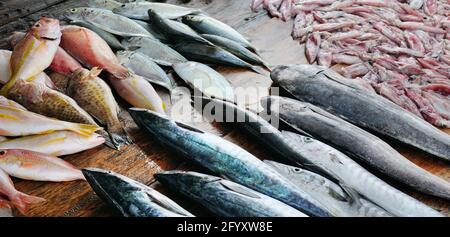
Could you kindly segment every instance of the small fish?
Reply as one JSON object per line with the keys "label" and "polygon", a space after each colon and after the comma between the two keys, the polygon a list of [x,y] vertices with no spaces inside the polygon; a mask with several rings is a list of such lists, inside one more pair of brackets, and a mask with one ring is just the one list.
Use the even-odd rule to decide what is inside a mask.
{"label": "small fish", "polygon": [[230,180],[253,189],[292,206],[308,215],[315,216],[330,216],[331,214],[318,202],[302,191],[297,188],[288,180],[283,177],[270,167],[254,156],[240,147],[222,138],[202,131],[188,125],[173,121],[163,115],[146,110],[133,108],[129,111],[136,123],[143,129],[170,149],[178,152],[188,159],[192,159],[199,164],[220,176],[225,176]]}
{"label": "small fish", "polygon": [[200,35],[203,37],[218,46],[228,51],[242,59],[254,65],[256,65],[264,67],[271,71],[270,67],[266,64],[263,59],[240,44],[234,41],[220,36],[214,35]]}
{"label": "small fish", "polygon": [[62,31],[61,47],[73,57],[79,61],[88,68],[97,67],[106,71],[117,79],[122,80],[126,79],[132,76],[132,73],[126,68],[119,63],[114,53],[105,41],[93,31],[79,26],[65,26]]}
{"label": "small fish", "polygon": [[69,131],[55,131],[55,132],[47,134],[25,136],[23,137],[0,140],[0,149],[20,149],[32,151],[53,156],[63,156],[77,153],[97,147],[105,142],[104,138],[95,133],[85,136]]}
{"label": "small fish", "polygon": [[108,203],[118,211],[125,217],[192,217],[194,216],[170,199],[153,189],[145,185],[124,176],[115,173],[97,169],[90,168],[88,169],[83,169],[82,171],[88,182],[99,197]]}
{"label": "small fish", "polygon": [[[162,42],[166,42],[167,41],[161,32],[154,31],[149,23],[148,23],[144,21],[134,19],[133,21],[134,21],[148,31],[153,37],[137,37],[140,38],[148,38],[158,40]],[[133,37],[128,37],[131,38],[135,38]]]}
{"label": "small fish", "polygon": [[175,82],[171,79],[169,77],[164,70],[160,67],[150,58],[145,55],[135,51],[134,52],[130,51],[119,51],[115,53],[121,63],[122,61],[122,65],[126,67],[138,75],[142,77],[151,83],[156,84],[165,88],[171,92],[175,87]]}
{"label": "small fish", "polygon": [[7,201],[13,205],[23,214],[28,210],[30,204],[33,204],[42,202],[46,201],[45,199],[38,197],[28,195],[21,192],[15,189],[14,185],[8,174],[6,173],[1,169],[0,170],[0,194],[5,195],[6,198],[7,196]]}
{"label": "small fish", "polygon": [[76,168],[67,162],[59,158],[40,153],[25,150],[13,149],[0,149],[0,168],[9,175],[18,178],[28,180],[38,181],[61,182],[80,180],[85,180],[80,170]]}
{"label": "small fish", "polygon": [[64,17],[73,21],[83,21],[91,24],[98,28],[115,35],[118,35],[124,37],[140,36],[145,37],[153,37],[147,30],[132,20],[126,17],[119,15],[115,14],[109,10],[94,8],[89,8],[81,7],[79,8],[73,8],[68,10],[64,12]]}
{"label": "small fish", "polygon": [[100,8],[108,10],[112,10],[121,6],[122,4],[122,3],[117,1],[111,0],[88,0],[87,6],[94,8]]}
{"label": "small fish", "polygon": [[67,94],[72,98],[101,124],[105,126],[108,133],[114,145],[118,150],[123,145],[127,145],[132,143],[118,117],[119,111],[119,107],[110,88],[105,81],[98,77],[101,71],[94,67],[91,71],[84,69],[80,69],[73,73],[69,81],[67,89]]}
{"label": "small fish", "polygon": [[130,18],[147,21],[150,20],[148,13],[149,10],[152,10],[159,14],[164,18],[173,19],[177,19],[186,15],[191,14],[199,14],[203,13],[201,10],[188,8],[175,5],[171,4],[155,2],[146,2],[132,2],[123,4],[119,7],[113,9],[113,12]]}
{"label": "small fish", "polygon": [[238,32],[231,27],[226,24],[211,17],[204,15],[187,15],[182,18],[183,23],[185,23],[198,32],[202,34],[217,35],[234,41],[253,51],[256,51],[255,47],[243,36]]}
{"label": "small fish", "polygon": [[226,217],[307,217],[305,214],[277,200],[238,184],[221,178],[193,172],[172,171],[155,174],[155,178],[160,182],[177,192],[182,194],[188,198],[193,200],[203,206],[211,212],[219,216]]}
{"label": "small fish", "polygon": [[10,78],[7,84],[2,87],[0,94],[7,95],[12,86],[19,80],[27,80],[43,72],[47,68],[49,67],[54,57],[61,39],[61,34],[59,21],[51,18],[41,17],[30,29],[24,38],[15,46],[11,56],[10,64],[11,72]]}
{"label": "small fish", "polygon": [[174,48],[184,56],[189,59],[193,61],[197,61],[201,62],[221,65],[239,67],[249,69],[261,74],[267,74],[257,68],[246,62],[229,52],[219,47],[215,46],[211,46],[193,42],[187,42],[175,45]]}
{"label": "small fish", "polygon": [[107,42],[108,45],[112,48],[120,50],[124,49],[124,48],[119,40],[114,35],[95,26],[87,22],[79,21],[72,21],[71,24],[77,25],[82,27],[87,28],[95,32],[96,33]]}
{"label": "small fish", "polygon": [[136,52],[141,53],[147,56],[157,63],[163,66],[171,66],[176,63],[181,63],[189,61],[179,53],[173,49],[157,40],[143,37],[131,37],[123,40],[122,43],[127,49]]}
{"label": "small fish", "polygon": [[96,131],[100,129],[98,126],[92,125],[71,123],[48,118],[38,114],[28,111],[13,107],[0,105],[0,136],[23,136],[49,133],[55,131],[66,130],[74,132],[84,136],[89,136]]}
{"label": "small fish", "polygon": [[152,10],[149,10],[148,13],[150,17],[151,26],[153,30],[158,32],[162,32],[166,39],[170,41],[177,42],[183,42],[188,41],[193,42],[197,42],[204,45],[208,45],[212,46],[213,44],[207,40],[202,37],[196,32],[188,26],[180,22],[164,18],[160,15]]}
{"label": "small fish", "polygon": [[198,90],[207,96],[233,102],[235,101],[235,95],[232,87],[228,81],[219,73],[210,67],[200,63],[192,62],[186,63],[179,63],[174,65],[173,67],[178,76],[179,76],[189,85],[194,89]]}

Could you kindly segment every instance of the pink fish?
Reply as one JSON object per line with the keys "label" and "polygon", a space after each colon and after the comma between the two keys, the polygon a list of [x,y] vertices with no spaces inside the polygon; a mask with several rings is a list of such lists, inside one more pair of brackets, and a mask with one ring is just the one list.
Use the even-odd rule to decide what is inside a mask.
{"label": "pink fish", "polygon": [[425,56],[422,52],[411,49],[393,46],[386,45],[382,45],[377,48],[383,52],[394,55],[407,55],[415,57],[423,57]]}
{"label": "pink fish", "polygon": [[420,30],[431,33],[440,34],[446,34],[446,30],[437,27],[431,26],[429,26],[422,23],[416,22],[397,22],[396,25],[400,28],[406,30]]}
{"label": "pink fish", "polygon": [[438,127],[447,127],[449,126],[449,122],[440,115],[433,106],[429,100],[421,96],[420,92],[417,91],[413,89],[405,89],[407,95],[411,100],[415,102],[423,116],[428,122]]}
{"label": "pink fish", "polygon": [[425,53],[425,48],[421,40],[414,34],[408,31],[405,31],[404,34],[407,44],[409,48],[421,53]]}
{"label": "pink fish", "polygon": [[292,15],[293,0],[283,0],[283,2],[282,2],[279,10],[280,10],[282,17],[283,20],[286,21],[291,19]]}
{"label": "pink fish", "polygon": [[308,36],[306,43],[306,57],[309,63],[311,64],[316,61],[317,57],[319,53],[321,42],[321,37],[319,32],[314,32]]}
{"label": "pink fish", "polygon": [[427,15],[432,16],[437,13],[438,8],[437,1],[435,0],[424,0],[424,4],[423,7],[424,11]]}
{"label": "pink fish", "polygon": [[12,181],[9,177],[7,173],[1,169],[0,170],[0,194],[4,195],[12,205],[14,205],[21,213],[25,213],[28,209],[30,204],[38,203],[46,201],[45,199],[33,196],[28,195],[16,190]]}

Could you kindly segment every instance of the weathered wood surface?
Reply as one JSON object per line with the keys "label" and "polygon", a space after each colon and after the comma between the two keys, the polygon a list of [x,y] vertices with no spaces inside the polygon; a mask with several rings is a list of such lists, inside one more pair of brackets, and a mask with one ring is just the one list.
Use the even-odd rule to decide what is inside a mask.
{"label": "weathered wood surface", "polygon": [[[66,160],[81,168],[94,167],[111,170],[125,175],[156,188],[175,200],[195,214],[205,215],[198,206],[194,205],[190,202],[175,195],[155,182],[153,174],[161,170],[182,169],[205,171],[204,170],[164,148],[153,139],[141,132],[127,113],[123,111],[121,115],[127,128],[136,144],[127,147],[121,151],[116,151],[102,147],[67,157]],[[193,0],[185,5],[203,9],[211,15],[234,27],[250,39],[257,47],[264,58],[272,65],[280,64],[307,63],[303,54],[302,46],[290,38],[291,24],[287,24],[275,19],[270,19],[264,12],[252,13],[249,9],[250,0]],[[55,183],[48,183],[14,180],[17,188],[26,193],[46,198],[47,202],[35,205],[28,211],[27,216],[44,216],[87,217],[91,216],[102,217],[118,215],[113,210],[102,202],[85,182]],[[41,15],[59,16],[62,10],[70,7],[83,5],[85,1],[64,1],[60,4],[52,5],[58,0],[50,0],[44,1],[52,6],[40,12],[38,6],[32,6],[35,12],[30,15],[12,15],[12,18],[21,17],[12,21],[3,18],[4,7],[10,7],[9,3],[32,5],[27,1],[9,0],[0,5],[0,15],[2,19],[0,23],[0,48],[7,48],[5,39],[13,30],[23,30]],[[262,159],[275,159],[263,146],[252,141],[250,137],[228,126],[202,122],[192,124],[206,130],[212,132],[240,145]],[[219,68],[220,72],[230,81],[235,88],[255,86],[263,88],[263,92],[251,98],[247,105],[256,105],[259,97],[266,95],[271,84],[270,79],[248,71],[228,68]],[[441,162],[418,151],[393,143],[391,144],[403,154],[422,167],[450,181],[450,167],[448,163]],[[450,202],[415,193],[406,188],[401,189],[450,216]],[[177,119],[188,122],[184,116],[174,117]],[[174,3],[182,2],[173,0],[167,2]],[[4,26],[1,22],[10,22]],[[163,95],[166,100],[168,95]]]}

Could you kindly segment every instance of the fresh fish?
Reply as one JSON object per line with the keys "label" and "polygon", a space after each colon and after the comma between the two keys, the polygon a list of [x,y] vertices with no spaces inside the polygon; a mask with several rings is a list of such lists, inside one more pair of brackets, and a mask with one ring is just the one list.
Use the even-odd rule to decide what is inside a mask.
{"label": "fresh fish", "polygon": [[176,63],[181,63],[189,61],[179,53],[173,49],[157,40],[143,37],[131,37],[123,40],[122,43],[127,49],[136,52],[141,53],[147,56],[157,63],[164,66],[171,66]]}
{"label": "fresh fish", "polygon": [[89,136],[96,131],[100,129],[98,126],[92,125],[71,123],[48,118],[38,114],[17,108],[13,107],[0,105],[0,136],[23,136],[49,133],[55,131],[66,130],[74,132],[84,136]]}
{"label": "fresh fish", "polygon": [[271,71],[270,67],[266,64],[263,59],[240,44],[234,41],[220,36],[214,35],[200,35],[209,41],[222,48],[228,51],[242,59],[254,65],[256,65],[264,67]]}
{"label": "fresh fish", "polygon": [[219,64],[220,65],[231,66],[244,68],[252,70],[258,73],[265,74],[257,68],[242,60],[236,56],[229,52],[219,47],[215,46],[211,46],[198,43],[190,42],[192,43],[187,42],[185,43],[181,43],[174,46],[175,49],[188,59],[205,63]]}
{"label": "fresh fish", "polygon": [[148,14],[150,17],[151,26],[153,30],[158,32],[162,32],[165,38],[173,42],[183,42],[188,41],[193,42],[197,42],[204,45],[214,45],[202,37],[192,29],[188,26],[180,22],[164,18],[160,15],[152,10],[148,10]]}
{"label": "fresh fish", "polygon": [[45,199],[25,194],[15,189],[14,185],[12,181],[8,175],[1,168],[0,171],[0,194],[4,195],[8,199],[7,201],[9,202],[17,208],[21,213],[25,213],[29,207],[29,205],[46,201]]}
{"label": "fresh fish", "polygon": [[80,173],[82,172],[67,162],[59,158],[39,153],[26,150],[11,149],[0,149],[0,169],[1,169],[8,174],[14,177],[27,180],[39,181],[60,182],[79,180],[84,180],[84,176]]}
{"label": "fresh fish", "polygon": [[298,99],[318,106],[348,121],[377,133],[385,135],[409,145],[446,160],[450,161],[450,136],[441,131],[413,114],[408,112],[390,101],[380,96],[355,88],[346,81],[350,81],[340,77],[336,73],[324,68],[311,65],[297,65],[299,66],[278,67],[272,74],[272,79]]}
{"label": "fresh fish", "polygon": [[145,185],[124,176],[115,173],[97,169],[90,168],[88,169],[83,169],[82,171],[87,180],[98,196],[107,202],[117,210],[125,217],[193,217],[193,215],[165,196],[153,189]]}
{"label": "fresh fish", "polygon": [[[161,32],[157,32],[152,29],[150,24],[144,21],[137,20],[133,20],[149,32],[153,37],[138,37],[141,38],[148,38],[158,40],[162,42],[166,42],[168,40],[166,39],[165,39]],[[133,38],[135,37],[130,37]]]}
{"label": "fresh fish", "polygon": [[313,105],[285,98],[275,97],[269,97],[262,103],[272,115],[301,132],[313,137],[337,148],[341,151],[363,162],[387,176],[424,193],[448,199],[450,191],[450,183],[430,173],[411,162],[382,140],[375,136]]}
{"label": "fresh fish", "polygon": [[176,19],[184,16],[190,14],[198,14],[203,13],[201,10],[188,8],[170,4],[165,3],[153,2],[148,2],[142,1],[144,2],[136,2],[126,3],[114,9],[113,12],[130,18],[147,21],[150,20],[148,13],[149,10],[152,10],[161,15],[161,17],[171,19]]}
{"label": "fresh fish", "polygon": [[[422,204],[388,185],[373,175],[346,156],[329,146],[313,139],[312,138],[290,133],[285,131],[281,132],[267,120],[250,111],[231,103],[204,97],[193,97],[194,106],[202,105],[197,110],[207,113],[211,112],[212,118],[215,122],[231,123],[237,126],[241,130],[245,131],[267,148],[275,155],[310,170],[323,175],[346,186],[348,191],[356,190],[367,197],[374,198],[377,204],[382,205],[394,211],[395,214],[408,216],[413,215],[420,215],[424,214],[415,210],[416,205],[423,206]],[[310,194],[318,196],[334,215],[339,216],[377,216],[382,214],[375,209],[370,208],[361,201],[359,196],[352,192],[350,198],[342,194],[345,198],[339,198],[336,196],[334,201],[329,200],[325,201],[325,197],[319,193],[315,192]],[[380,185],[389,195],[380,194],[379,187]],[[340,163],[335,161],[334,157],[339,157]],[[374,181],[375,185],[366,183]],[[336,156],[331,156],[327,153],[336,154]],[[304,191],[311,190],[305,187]],[[398,198],[389,198],[393,196]],[[396,195],[390,195],[392,193]]]}
{"label": "fresh fish", "polygon": [[160,67],[150,58],[145,55],[135,51],[134,52],[130,51],[119,51],[115,53],[121,63],[122,61],[122,65],[126,67],[138,75],[142,77],[151,83],[153,83],[163,87],[171,91],[175,88],[175,82],[171,79],[169,77],[164,70]]}
{"label": "fresh fish", "polygon": [[378,206],[356,194],[352,194],[356,200],[349,200],[348,194],[338,185],[332,181],[324,177],[317,174],[297,167],[286,165],[272,161],[264,161],[290,180],[300,188],[311,193],[315,197],[325,199],[322,201],[329,203],[334,203],[339,208],[346,210],[354,217],[391,217],[392,215]]}
{"label": "fresh fish", "polygon": [[147,30],[132,20],[126,17],[119,15],[115,14],[109,10],[94,8],[89,8],[81,7],[79,8],[73,8],[68,10],[64,12],[64,17],[72,21],[83,21],[91,24],[98,28],[115,35],[118,35],[124,37],[140,36],[145,37],[153,37]]}
{"label": "fresh fish", "polygon": [[216,215],[224,217],[307,217],[305,214],[277,200],[238,184],[221,178],[193,172],[171,171],[155,174],[155,178],[160,182],[177,192],[182,194],[188,198],[192,199]]}
{"label": "fresh fish", "polygon": [[94,32],[85,28],[77,26],[67,26],[63,28],[62,33],[61,47],[76,59],[89,68],[97,67],[106,71],[115,77],[116,79],[123,80],[133,76],[131,72],[120,64],[113,52],[106,42]]}
{"label": "fresh fish", "polygon": [[94,67],[92,70],[82,69],[77,70],[70,78],[67,89],[67,94],[72,98],[101,124],[106,126],[106,130],[109,134],[111,140],[116,148],[119,149],[123,145],[127,145],[132,143],[123,127],[121,122],[118,117],[119,111],[119,107],[110,88],[107,83],[98,77],[101,71]]}
{"label": "fresh fish", "polygon": [[234,103],[235,99],[235,95],[232,87],[230,84],[223,76],[213,69],[203,64],[194,62],[190,62],[186,63],[179,63],[174,65],[173,67],[178,76],[179,76],[189,85],[194,89],[198,90],[207,96],[229,101]]}
{"label": "fresh fish", "polygon": [[67,94],[68,82],[69,84],[70,77],[69,75],[61,74],[62,73],[51,72],[49,75],[50,79],[51,79],[55,86],[55,90],[56,90],[64,94]]}
{"label": "fresh fish", "polygon": [[11,56],[10,64],[11,74],[10,79],[7,84],[2,87],[0,94],[7,95],[12,86],[19,80],[27,80],[43,72],[48,67],[49,67],[54,57],[61,39],[61,34],[59,21],[51,18],[41,17],[30,29],[24,38],[15,46]]}
{"label": "fresh fish", "polygon": [[172,121],[167,117],[147,110],[137,109],[131,109],[130,113],[139,126],[169,148],[207,168],[218,175],[225,176],[232,181],[248,187],[279,200],[311,216],[330,216],[330,213],[324,209],[322,205],[313,199],[275,171],[269,166],[265,164],[260,160],[238,146],[221,138],[186,125]]}
{"label": "fresh fish", "polygon": [[108,10],[112,10],[121,6],[122,4],[122,3],[117,1],[111,0],[88,0],[87,6],[95,8],[100,8]]}
{"label": "fresh fish", "polygon": [[23,137],[0,140],[0,149],[19,149],[32,151],[54,156],[63,156],[77,153],[97,147],[105,142],[104,138],[95,133],[85,136],[69,131],[57,131],[49,134],[33,135]]}
{"label": "fresh fish", "polygon": [[217,35],[237,42],[245,47],[254,51],[256,51],[255,47],[244,37],[238,32],[231,27],[224,23],[211,17],[204,15],[187,15],[182,18],[183,23],[188,25],[199,33],[204,34]]}
{"label": "fresh fish", "polygon": [[120,50],[124,49],[124,48],[118,39],[114,35],[95,26],[89,23],[81,21],[72,21],[71,24],[77,25],[82,27],[87,28],[93,31],[98,34],[101,38],[105,40],[110,47],[116,49]]}

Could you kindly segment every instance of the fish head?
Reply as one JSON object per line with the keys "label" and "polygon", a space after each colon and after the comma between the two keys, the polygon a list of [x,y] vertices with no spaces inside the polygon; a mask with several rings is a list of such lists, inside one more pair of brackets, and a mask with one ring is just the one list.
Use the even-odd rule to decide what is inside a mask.
{"label": "fish head", "polygon": [[164,185],[177,188],[178,189],[196,192],[197,191],[202,190],[202,187],[209,183],[216,182],[222,180],[221,178],[203,174],[195,172],[175,171],[165,171],[167,172],[162,172],[154,175],[157,181],[158,181]]}
{"label": "fish head", "polygon": [[159,134],[172,134],[177,126],[178,125],[167,116],[150,110],[138,108],[130,108],[129,111],[134,120],[141,128],[145,128],[151,133],[156,135]]}
{"label": "fish head", "polygon": [[31,28],[29,32],[30,33],[37,38],[40,38],[48,40],[56,40],[61,38],[61,29],[59,20],[52,18],[45,17],[41,17]]}
{"label": "fish head", "polygon": [[270,166],[279,173],[285,176],[289,174],[294,174],[301,171],[302,169],[295,167],[287,165],[277,162],[269,160],[264,160],[264,164],[265,163]]}
{"label": "fish head", "polygon": [[271,73],[271,77],[274,82],[280,85],[287,83],[292,84],[292,81],[297,80],[313,78],[317,75],[326,70],[326,68],[322,66],[314,65],[303,64],[301,65],[285,65],[276,67]]}
{"label": "fish head", "polygon": [[116,53],[116,57],[117,57],[120,63],[122,63],[122,64],[127,62],[131,60],[132,56],[136,53],[131,51],[125,50],[120,50],[122,51],[117,51]]}
{"label": "fish head", "polygon": [[290,114],[295,113],[299,115],[306,113],[311,113],[316,107],[308,103],[306,103],[292,99],[283,97],[275,96],[269,96],[261,98],[261,104],[266,111],[267,114],[272,115],[279,116],[286,113]]}
{"label": "fish head", "polygon": [[201,22],[203,20],[201,16],[199,15],[186,15],[182,17],[182,22],[186,24],[194,22]]}
{"label": "fish head", "polygon": [[101,10],[99,10],[94,8],[81,7],[77,7],[79,8],[75,8],[67,9],[63,14],[64,18],[68,19],[72,21],[83,21],[84,18],[90,15],[94,15],[98,13],[96,12]]}
{"label": "fish head", "polygon": [[165,19],[163,17],[154,10],[153,9],[149,9],[148,12],[149,18],[151,23],[152,22],[157,21],[161,22]]}

